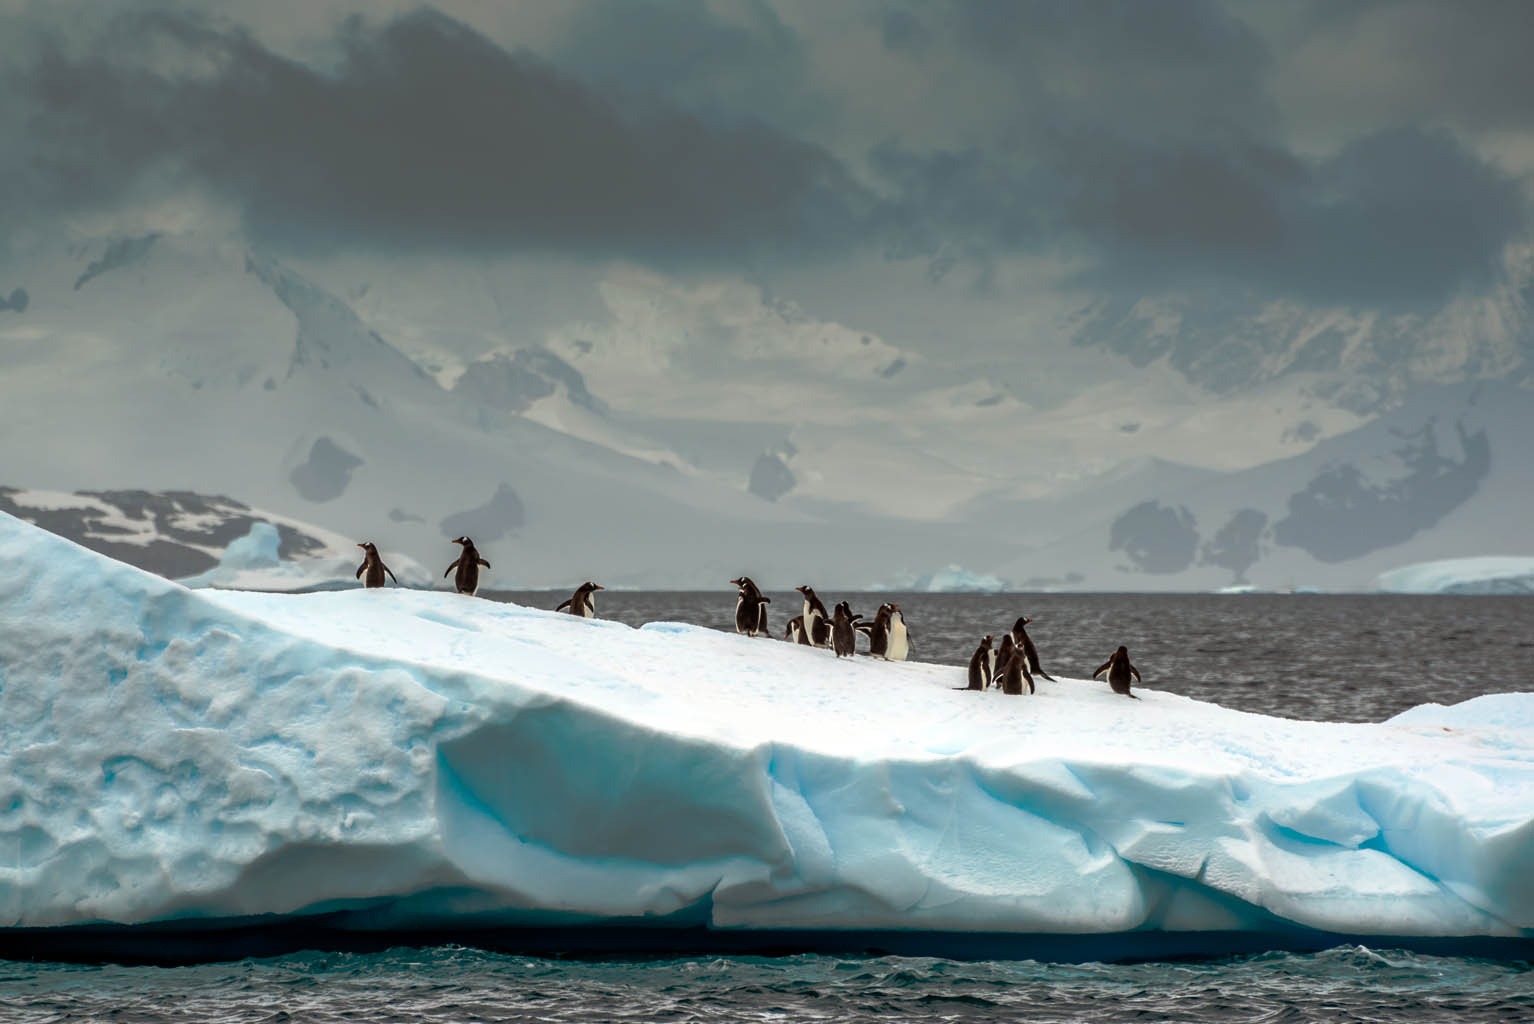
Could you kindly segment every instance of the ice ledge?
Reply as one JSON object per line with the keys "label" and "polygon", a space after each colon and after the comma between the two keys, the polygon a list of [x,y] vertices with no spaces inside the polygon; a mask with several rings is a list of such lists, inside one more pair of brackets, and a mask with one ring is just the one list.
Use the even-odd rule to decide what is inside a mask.
{"label": "ice ledge", "polygon": [[1422,707],[1375,726],[1267,719],[1148,690],[1134,703],[1083,680],[1063,680],[1026,699],[958,692],[959,668],[835,660],[827,653],[670,623],[635,629],[440,593],[362,591],[296,596],[188,591],[2,516],[0,523],[0,749],[0,919],[13,928],[221,922],[266,915],[390,934],[435,929],[539,929],[643,923],[765,935],[1071,935],[1222,934],[1534,938],[1534,805],[1534,694],[1494,695],[1447,708]]}

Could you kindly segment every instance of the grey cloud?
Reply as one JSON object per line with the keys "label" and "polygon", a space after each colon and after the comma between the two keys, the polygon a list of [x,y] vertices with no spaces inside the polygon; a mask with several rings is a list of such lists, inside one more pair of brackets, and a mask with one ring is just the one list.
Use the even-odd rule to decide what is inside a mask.
{"label": "grey cloud", "polygon": [[455,21],[426,10],[375,27],[353,18],[341,29],[334,68],[313,67],[279,57],[242,30],[164,11],[123,18],[85,55],[57,43],[47,46],[20,82],[34,104],[35,145],[29,162],[35,200],[45,207],[119,200],[148,180],[202,184],[238,203],[252,233],[265,242],[516,247],[656,259],[740,259],[764,248],[810,253],[855,235],[868,202],[840,164],[826,152],[751,120],[710,118],[662,104],[633,105],[593,90],[531,55],[510,52]]}

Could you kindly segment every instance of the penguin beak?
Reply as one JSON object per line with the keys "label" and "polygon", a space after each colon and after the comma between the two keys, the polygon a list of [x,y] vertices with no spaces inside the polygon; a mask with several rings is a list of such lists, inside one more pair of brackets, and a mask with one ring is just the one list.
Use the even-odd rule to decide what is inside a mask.
{"label": "penguin beak", "polygon": [[804,593],[808,589],[807,586],[801,586],[794,588],[797,592]]}
{"label": "penguin beak", "polygon": [[365,547],[366,545],[362,543],[359,543],[355,546],[361,547]]}
{"label": "penguin beak", "polygon": [[605,590],[605,587],[598,585],[594,585],[593,588],[595,590]]}

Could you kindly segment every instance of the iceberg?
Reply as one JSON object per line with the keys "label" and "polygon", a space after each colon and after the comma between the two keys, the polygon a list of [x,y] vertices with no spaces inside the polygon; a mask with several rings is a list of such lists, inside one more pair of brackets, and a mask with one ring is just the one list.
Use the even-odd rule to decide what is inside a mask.
{"label": "iceberg", "polygon": [[1458,937],[1524,945],[1534,938],[1534,693],[1490,695],[1449,707],[1428,704],[1376,725],[1269,719],[1145,688],[1130,702],[1097,683],[1062,678],[1028,699],[962,692],[963,667],[834,658],[824,651],[663,621],[636,628],[446,593],[388,588],[297,595],[190,589],[106,558],[5,515],[0,522],[0,836],[0,939],[32,945],[64,935],[86,947],[100,935],[223,934],[260,923],[354,935],[560,928],[564,937],[616,925],[640,935],[690,934],[689,942],[830,944],[879,933],[882,946],[942,952],[1034,936],[1054,943],[1119,938],[1143,949],[1293,945],[1324,936]]}
{"label": "iceberg", "polygon": [[903,573],[891,583],[875,585],[867,589],[876,592],[884,591],[926,593],[1000,593],[1008,590],[1010,586],[1008,582],[994,575],[973,572],[955,564],[951,564],[927,574]]}
{"label": "iceberg", "polygon": [[[329,553],[284,561],[280,556],[281,536],[275,524],[256,520],[245,535],[228,544],[215,567],[197,575],[178,580],[179,584],[192,589],[213,588],[288,592],[310,589],[356,587],[356,571],[362,560],[361,550],[355,555]],[[428,587],[432,582],[430,574],[415,561],[401,554],[389,553],[385,559],[399,584]]]}
{"label": "iceberg", "polygon": [[1534,594],[1534,557],[1500,556],[1486,556],[1440,560],[1413,564],[1380,574],[1375,580],[1374,589],[1382,592],[1408,594],[1460,594],[1465,595]]}

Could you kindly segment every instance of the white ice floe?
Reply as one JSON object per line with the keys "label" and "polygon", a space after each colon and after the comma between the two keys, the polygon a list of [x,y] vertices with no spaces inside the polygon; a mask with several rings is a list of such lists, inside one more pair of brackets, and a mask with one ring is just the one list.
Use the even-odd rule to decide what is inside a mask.
{"label": "white ice floe", "polygon": [[1409,594],[1534,594],[1534,557],[1487,556],[1440,560],[1413,564],[1380,574],[1375,580],[1374,589],[1385,592]]}
{"label": "white ice floe", "polygon": [[1062,678],[1028,699],[961,691],[963,668],[831,657],[829,652],[668,622],[638,629],[441,592],[395,589],[291,595],[187,590],[0,515],[0,920],[13,927],[331,913],[352,929],[692,920],[717,929],[885,929],[1003,933],[1270,930],[1292,924],[1357,936],[1534,936],[1534,694],[1496,694],[1451,707],[1422,706],[1381,724],[1332,724],[1265,718],[1146,688],[1129,701],[1099,683]]}

